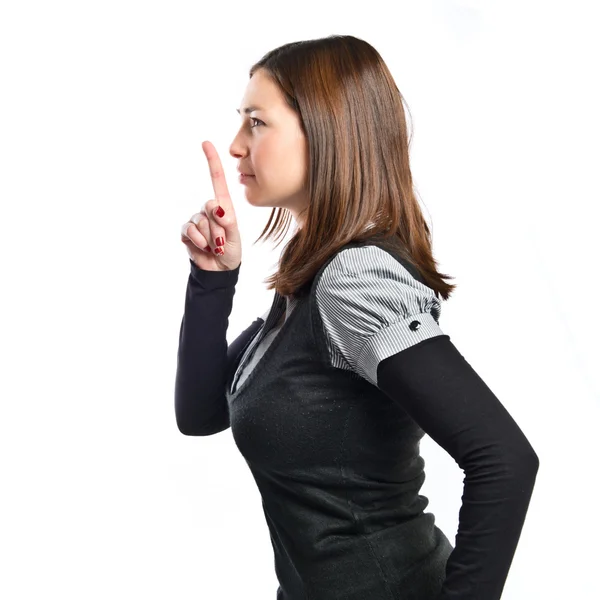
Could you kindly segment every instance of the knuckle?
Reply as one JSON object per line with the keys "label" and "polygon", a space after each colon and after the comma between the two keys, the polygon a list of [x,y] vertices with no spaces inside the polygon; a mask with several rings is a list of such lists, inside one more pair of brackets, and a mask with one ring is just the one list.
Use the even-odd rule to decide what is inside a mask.
{"label": "knuckle", "polygon": [[198,211],[200,212],[195,213],[190,220],[192,222],[197,225],[199,221],[202,217],[204,215],[203,211]]}

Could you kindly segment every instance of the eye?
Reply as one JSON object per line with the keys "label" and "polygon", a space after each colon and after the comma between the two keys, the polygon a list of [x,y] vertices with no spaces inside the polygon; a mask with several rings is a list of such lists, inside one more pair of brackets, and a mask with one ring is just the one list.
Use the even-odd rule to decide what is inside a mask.
{"label": "eye", "polygon": [[[264,124],[264,122],[263,122],[259,119],[251,117],[250,116],[251,121],[257,121],[257,122],[262,124],[263,126]],[[255,127],[250,127],[253,128]]]}

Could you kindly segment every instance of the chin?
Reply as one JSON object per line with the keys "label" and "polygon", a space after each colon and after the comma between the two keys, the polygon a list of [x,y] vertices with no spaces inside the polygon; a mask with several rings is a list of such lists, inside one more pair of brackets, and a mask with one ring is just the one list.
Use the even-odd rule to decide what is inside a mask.
{"label": "chin", "polygon": [[264,202],[259,199],[253,198],[251,194],[250,196],[246,195],[246,201],[251,205],[255,207],[262,208],[273,207],[269,204]]}

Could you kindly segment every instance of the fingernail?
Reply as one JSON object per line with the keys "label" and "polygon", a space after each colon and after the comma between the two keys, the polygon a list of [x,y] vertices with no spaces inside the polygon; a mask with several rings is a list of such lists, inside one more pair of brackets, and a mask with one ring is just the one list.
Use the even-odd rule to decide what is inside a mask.
{"label": "fingernail", "polygon": [[207,245],[204,249],[204,251],[210,252],[211,250],[211,249],[210,245]]}
{"label": "fingernail", "polygon": [[225,213],[225,212],[222,207],[219,206],[219,207],[215,209],[215,214],[219,217],[223,217]]}
{"label": "fingernail", "polygon": [[224,254],[224,252],[223,248],[219,247],[216,247],[214,250],[215,254],[222,255]]}
{"label": "fingernail", "polygon": [[224,245],[224,241],[223,237],[218,237],[217,236],[216,241],[217,246],[222,246]]}

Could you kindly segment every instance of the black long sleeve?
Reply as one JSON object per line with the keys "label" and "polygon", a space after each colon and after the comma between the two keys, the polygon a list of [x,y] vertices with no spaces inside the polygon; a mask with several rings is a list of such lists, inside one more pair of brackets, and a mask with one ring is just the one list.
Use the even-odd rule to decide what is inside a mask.
{"label": "black long sleeve", "polygon": [[445,581],[438,600],[495,600],[500,599],[526,516],[539,466],[539,459],[524,434],[495,395],[458,351],[447,335],[441,335],[421,342],[381,361],[378,366],[378,387],[403,407],[426,433],[452,456],[465,473],[463,495],[455,546],[447,561]]}
{"label": "black long sleeve", "polygon": [[175,413],[177,425],[182,434],[194,436],[208,436],[229,428],[229,416],[225,393],[226,380],[235,358],[264,321],[259,317],[228,346],[226,335],[241,263],[234,271],[207,271],[199,269],[190,258],[190,269],[185,298],[185,307],[180,329],[175,384]]}

